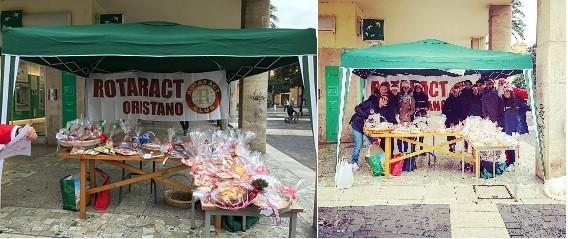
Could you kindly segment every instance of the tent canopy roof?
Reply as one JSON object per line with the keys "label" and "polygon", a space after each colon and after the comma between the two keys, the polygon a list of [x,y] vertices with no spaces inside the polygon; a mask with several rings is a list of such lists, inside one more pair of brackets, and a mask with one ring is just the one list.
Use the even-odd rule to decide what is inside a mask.
{"label": "tent canopy roof", "polygon": [[532,69],[533,65],[531,55],[506,52],[473,49],[455,45],[450,43],[435,39],[427,39],[420,41],[382,46],[349,50],[342,53],[341,60],[341,65],[348,68],[369,69],[445,69],[484,70],[513,70]]}
{"label": "tent canopy roof", "polygon": [[222,69],[239,77],[255,74],[299,61],[297,55],[316,55],[316,37],[314,29],[213,29],[182,25],[168,22],[143,22],[141,23],[81,25],[54,27],[34,27],[10,28],[3,32],[3,54],[18,55],[24,60],[50,66],[82,76],[87,76],[91,73],[110,73],[126,71],[143,71],[167,73],[172,72],[202,72]]}

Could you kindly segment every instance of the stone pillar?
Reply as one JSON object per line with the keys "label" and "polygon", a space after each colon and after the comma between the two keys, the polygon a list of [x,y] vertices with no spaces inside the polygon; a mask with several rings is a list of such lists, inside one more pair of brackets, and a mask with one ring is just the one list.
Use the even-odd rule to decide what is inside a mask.
{"label": "stone pillar", "polygon": [[[47,144],[51,144],[53,145],[57,144],[55,136],[57,132],[61,127],[62,115],[61,101],[62,93],[61,85],[62,76],[62,72],[53,68],[45,67],[46,72],[46,103],[45,107],[46,129],[46,138]],[[56,99],[51,99],[47,96],[50,92],[49,89],[56,89]]]}
{"label": "stone pillar", "polygon": [[512,9],[511,5],[491,5],[489,11],[489,50],[509,51],[511,48],[512,26]]}
{"label": "stone pillar", "polygon": [[[564,103],[559,104],[558,102],[566,102],[566,94],[565,90],[566,78],[566,60],[564,52],[566,52],[566,4],[565,0],[542,0],[538,1],[537,14],[537,37],[536,60],[536,84],[537,112],[537,120],[541,126],[541,133],[540,138],[544,143],[544,165],[546,169],[546,179],[554,178],[565,175],[565,154],[566,148],[565,107]],[[543,179],[542,170],[542,165],[537,155],[536,164],[536,175]]]}
{"label": "stone pillar", "polygon": [[239,109],[239,128],[248,130],[256,133],[256,138],[252,141],[250,145],[253,150],[265,153],[266,151],[267,102],[268,72],[248,77],[241,81],[241,85],[239,95],[239,102],[241,102]]}
{"label": "stone pillar", "polygon": [[[258,75],[248,77],[240,81],[239,96],[239,128],[255,132],[257,136],[251,143],[251,149],[261,152],[266,152],[266,138],[267,104],[268,80],[269,74],[266,72]],[[269,13],[270,1],[266,0],[245,0],[243,10],[243,24],[244,28],[268,28],[270,22]]]}
{"label": "stone pillar", "polygon": [[230,113],[229,122],[232,123],[237,123],[239,114],[238,112],[239,96],[239,81],[234,81],[230,83],[230,102],[229,100],[230,108]]}

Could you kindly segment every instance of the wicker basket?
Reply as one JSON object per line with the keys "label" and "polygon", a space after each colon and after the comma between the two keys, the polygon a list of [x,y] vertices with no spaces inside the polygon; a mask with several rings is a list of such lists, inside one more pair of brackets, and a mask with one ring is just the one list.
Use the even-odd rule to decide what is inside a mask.
{"label": "wicker basket", "polygon": [[186,192],[188,191],[181,191],[173,189],[169,190],[164,191],[164,200],[166,204],[167,205],[172,207],[186,209],[191,208],[192,202],[192,191]]}
{"label": "wicker basket", "polygon": [[72,141],[62,140],[58,140],[58,144],[63,147],[70,147],[68,148],[77,147],[90,147],[98,145],[101,143],[100,139],[94,139],[92,140],[81,141],[77,140]]}
{"label": "wicker basket", "polygon": [[[167,187],[163,187],[164,196],[164,200],[165,204],[172,207],[186,209],[191,208],[192,202],[192,191],[183,191],[175,189],[167,189]],[[167,177],[169,179],[180,176],[186,178],[188,181],[188,185],[192,185],[192,180],[186,175],[177,173],[179,174],[173,174]]]}

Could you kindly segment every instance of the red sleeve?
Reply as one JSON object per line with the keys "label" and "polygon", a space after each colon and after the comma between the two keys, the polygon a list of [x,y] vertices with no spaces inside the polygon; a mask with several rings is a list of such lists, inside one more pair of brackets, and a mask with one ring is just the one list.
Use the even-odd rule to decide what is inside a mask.
{"label": "red sleeve", "polygon": [[16,126],[8,125],[0,125],[0,144],[8,144],[11,140],[15,138],[16,134],[16,130],[20,127]]}

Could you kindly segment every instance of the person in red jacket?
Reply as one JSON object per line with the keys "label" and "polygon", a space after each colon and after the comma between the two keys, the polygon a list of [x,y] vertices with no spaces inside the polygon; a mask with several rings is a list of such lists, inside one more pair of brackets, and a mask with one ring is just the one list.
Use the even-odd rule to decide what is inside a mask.
{"label": "person in red jacket", "polygon": [[33,127],[27,125],[23,127],[19,126],[0,124],[0,144],[7,144],[15,138],[20,132],[24,127],[29,127],[29,129],[27,132],[26,138],[29,140],[33,140],[37,138],[37,135]]}

